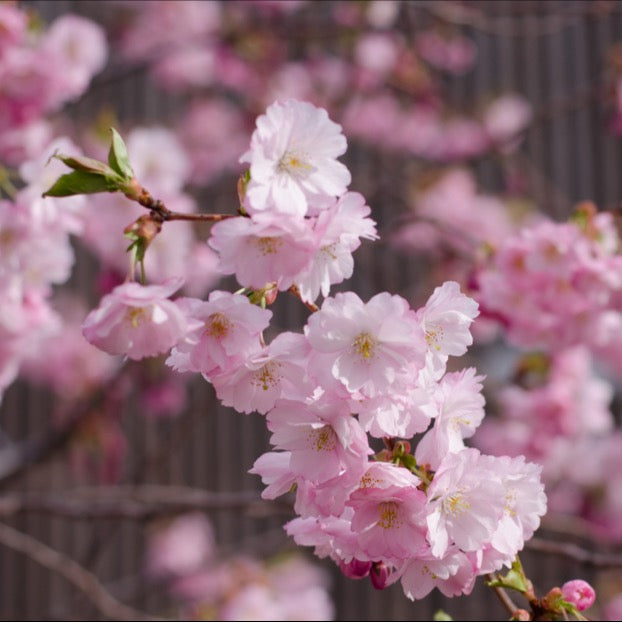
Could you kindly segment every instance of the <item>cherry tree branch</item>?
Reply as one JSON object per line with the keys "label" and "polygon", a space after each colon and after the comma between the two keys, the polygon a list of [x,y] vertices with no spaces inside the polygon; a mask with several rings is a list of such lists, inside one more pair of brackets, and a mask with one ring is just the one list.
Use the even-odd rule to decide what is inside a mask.
{"label": "cherry tree branch", "polygon": [[[517,611],[518,607],[509,596],[506,591],[502,588],[497,586],[491,587],[491,588],[501,603],[512,617],[516,611]],[[489,573],[485,576],[488,581],[494,581],[495,578],[494,575]]]}
{"label": "cherry tree branch", "polygon": [[600,569],[611,568],[622,568],[622,555],[600,553],[587,550],[571,542],[561,542],[545,540],[540,538],[533,538],[526,542],[526,547],[534,551],[565,557]]}
{"label": "cherry tree branch", "polygon": [[0,523],[0,543],[11,549],[22,553],[46,568],[63,577],[78,589],[88,598],[101,614],[110,619],[117,620],[159,621],[161,618],[144,613],[122,603],[109,593],[96,576],[69,557],[34,538],[3,523]]}
{"label": "cherry tree branch", "polygon": [[173,212],[160,200],[155,198],[142,186],[136,194],[130,194],[126,193],[126,197],[137,202],[142,206],[150,210],[157,222],[178,221],[217,222],[238,216],[238,214],[221,214],[199,213],[189,213]]}
{"label": "cherry tree branch", "polygon": [[279,514],[292,514],[291,505],[285,502],[263,501],[255,491],[245,491],[233,493],[211,492],[189,487],[155,485],[80,487],[69,491],[56,491],[52,493],[34,492],[16,492],[0,496],[0,516],[6,518],[24,513],[41,513],[79,520],[99,518],[121,518],[137,520],[145,520],[158,516],[174,514],[191,511],[218,511],[243,509],[247,515],[257,517]]}

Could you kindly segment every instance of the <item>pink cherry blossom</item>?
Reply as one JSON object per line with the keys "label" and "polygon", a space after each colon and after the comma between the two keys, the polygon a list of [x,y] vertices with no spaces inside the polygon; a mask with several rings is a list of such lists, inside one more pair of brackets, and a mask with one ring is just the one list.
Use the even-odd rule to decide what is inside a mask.
{"label": "pink cherry blossom", "polygon": [[436,557],[443,557],[453,542],[464,551],[475,551],[491,540],[503,513],[505,492],[501,481],[494,477],[494,471],[483,461],[480,453],[474,449],[465,449],[460,452],[447,454],[441,463],[427,492],[429,509],[427,518],[428,534],[432,554]]}
{"label": "pink cherry blossom", "polygon": [[354,292],[344,292],[325,300],[320,310],[309,318],[305,333],[312,348],[322,353],[330,354],[332,375],[344,384],[350,392],[362,390],[371,396],[388,388],[400,374],[412,373],[414,366],[421,365],[425,347],[421,329],[406,301],[397,295],[392,296],[386,292],[378,294],[365,304]]}
{"label": "pink cherry blossom", "polygon": [[371,210],[365,203],[364,197],[358,193],[346,192],[333,206],[322,212],[317,218],[313,232],[315,240],[316,250],[308,266],[294,278],[303,300],[313,302],[321,292],[324,297],[328,296],[332,284],[340,283],[352,275],[354,263],[352,254],[360,245],[360,238],[377,239],[375,224],[368,216]]}
{"label": "pink cherry blossom", "polygon": [[428,363],[434,371],[442,375],[449,355],[458,356],[464,354],[473,341],[470,331],[470,325],[479,313],[477,303],[472,299],[461,293],[459,283],[449,281],[436,288],[424,306],[416,312],[425,335]]}
{"label": "pink cherry blossom", "polygon": [[272,312],[251,304],[246,296],[217,290],[211,292],[207,302],[188,298],[178,301],[178,305],[186,312],[190,327],[183,338],[173,350],[170,361],[175,368],[198,372],[207,376],[231,370],[235,366],[240,365],[245,357],[261,349],[259,335],[269,324]]}
{"label": "pink cherry blossom", "polygon": [[210,379],[216,390],[217,395],[224,405],[231,406],[240,412],[248,414],[256,410],[264,414],[274,407],[276,401],[281,398],[294,399],[303,399],[312,392],[311,383],[305,378],[305,360],[308,355],[308,345],[302,335],[286,332],[280,334],[265,348],[260,349],[250,355],[238,365],[225,372],[213,375]]}
{"label": "pink cherry blossom", "polygon": [[220,256],[219,268],[223,274],[235,274],[238,281],[242,286],[259,289],[271,282],[276,282],[279,290],[286,290],[292,285],[296,277],[311,261],[314,251],[312,231],[309,224],[302,219],[286,214],[279,214],[265,212],[249,218],[240,217],[228,219],[215,224],[212,228],[209,244]]}
{"label": "pink cherry blossom", "polygon": [[349,169],[335,159],[346,151],[346,140],[341,131],[341,126],[331,121],[326,111],[311,104],[295,100],[275,101],[257,121],[257,128],[253,134],[250,149],[242,156],[241,161],[250,163],[251,179],[247,188],[245,205],[248,211],[253,214],[267,209],[303,216],[311,210],[326,207],[334,197],[342,196],[351,180]]}
{"label": "pink cherry blossom", "polygon": [[369,466],[362,478],[358,489],[351,494],[347,504],[355,510],[351,522],[353,531],[357,533],[361,552],[357,557],[364,560],[363,553],[369,560],[376,560],[381,558],[408,559],[427,549],[425,518],[425,493],[419,490],[420,480],[407,470],[389,463],[380,462]]}
{"label": "pink cherry blossom", "polygon": [[89,313],[83,324],[83,334],[89,342],[101,349],[112,354],[124,354],[135,360],[157,355],[169,351],[184,335],[187,328],[187,321],[181,310],[169,298],[182,284],[182,279],[172,279],[160,285],[143,286],[137,283],[126,283],[117,287],[102,299],[99,306]]}
{"label": "pink cherry blossom", "polygon": [[355,418],[351,417],[346,403],[321,398],[303,402],[283,399],[276,402],[275,406],[267,415],[267,426],[273,433],[270,441],[276,448],[291,452],[290,469],[296,475],[317,483],[325,482],[347,471],[354,479],[365,470],[367,463],[367,457],[372,451],[369,447],[366,435]]}

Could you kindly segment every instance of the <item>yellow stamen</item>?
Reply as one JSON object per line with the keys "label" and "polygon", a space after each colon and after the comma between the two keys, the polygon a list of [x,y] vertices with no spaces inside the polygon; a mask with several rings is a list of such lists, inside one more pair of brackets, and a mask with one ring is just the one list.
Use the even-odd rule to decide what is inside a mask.
{"label": "yellow stamen", "polygon": [[324,426],[317,429],[313,429],[308,435],[308,439],[313,447],[317,452],[334,450],[337,445],[337,437],[331,426]]}
{"label": "yellow stamen", "polygon": [[141,323],[146,320],[146,309],[143,307],[129,307],[126,315],[127,319],[129,319],[133,328],[137,328]]}
{"label": "yellow stamen", "polygon": [[383,502],[378,505],[379,515],[380,517],[377,524],[384,529],[391,529],[400,527],[402,523],[399,514],[399,506],[394,502]]}
{"label": "yellow stamen", "polygon": [[220,339],[226,336],[232,326],[232,324],[228,318],[221,312],[217,312],[208,317],[205,323],[206,331],[205,335]]}
{"label": "yellow stamen", "polygon": [[369,359],[374,356],[374,352],[376,345],[374,338],[368,333],[360,333],[353,343],[353,345],[355,352],[365,359]]}
{"label": "yellow stamen", "polygon": [[256,239],[255,243],[258,249],[262,255],[276,254],[283,243],[280,237],[262,237]]}
{"label": "yellow stamen", "polygon": [[281,378],[280,374],[278,372],[278,368],[282,365],[275,361],[270,361],[254,373],[252,381],[255,386],[260,386],[265,391],[272,387],[277,386]]}

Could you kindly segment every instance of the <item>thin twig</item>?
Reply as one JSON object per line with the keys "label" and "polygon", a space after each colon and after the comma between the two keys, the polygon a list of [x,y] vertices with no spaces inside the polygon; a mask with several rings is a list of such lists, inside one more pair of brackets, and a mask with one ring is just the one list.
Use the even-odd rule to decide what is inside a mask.
{"label": "thin twig", "polygon": [[42,435],[36,438],[27,440],[18,445],[11,445],[4,449],[0,450],[0,489],[15,480],[33,465],[44,461],[67,444],[82,421],[94,411],[113,391],[115,385],[123,375],[125,369],[122,365],[113,377],[87,399],[77,403],[65,418],[61,425],[53,426]]}
{"label": "thin twig", "polygon": [[622,567],[622,555],[598,553],[587,550],[571,542],[561,542],[545,540],[540,538],[533,538],[526,542],[526,547],[531,550],[560,556],[575,560],[584,564],[599,568],[618,568]]}
{"label": "thin twig", "polygon": [[96,576],[64,554],[52,548],[36,539],[5,524],[0,523],[0,543],[11,549],[22,553],[46,568],[63,577],[83,593],[93,604],[101,614],[110,619],[117,620],[133,620],[158,621],[163,619],[136,610],[120,602],[110,594]]}
{"label": "thin twig", "polygon": [[101,518],[144,520],[159,516],[177,514],[190,511],[218,511],[243,509],[247,515],[259,517],[277,514],[292,514],[291,504],[286,502],[268,501],[261,499],[258,493],[253,491],[245,491],[233,493],[217,493],[189,487],[175,486],[140,485],[76,488],[70,491],[40,492],[16,492],[0,496],[0,516],[5,518],[25,513],[40,513],[78,520]]}
{"label": "thin twig", "polygon": [[[491,587],[499,600],[509,613],[513,616],[515,612],[519,609],[518,607],[512,600],[504,589],[497,586]],[[491,582],[495,580],[494,575],[490,573],[486,575],[486,579]]]}
{"label": "thin twig", "polygon": [[303,302],[303,303],[311,312],[315,312],[319,310],[319,307],[314,303],[303,300],[299,288],[295,285],[291,285],[289,290],[293,295]]}

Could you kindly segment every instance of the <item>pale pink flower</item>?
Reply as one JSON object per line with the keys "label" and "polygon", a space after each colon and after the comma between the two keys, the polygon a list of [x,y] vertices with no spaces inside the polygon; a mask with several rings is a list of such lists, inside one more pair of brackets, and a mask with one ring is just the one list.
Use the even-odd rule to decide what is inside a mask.
{"label": "pale pink flower", "polygon": [[321,309],[309,318],[305,332],[311,347],[320,352],[330,354],[332,375],[344,384],[350,392],[363,390],[370,396],[388,389],[399,375],[413,373],[413,366],[421,366],[425,347],[421,329],[407,303],[402,297],[384,292],[376,295],[365,304],[354,292],[344,292],[325,300]]}
{"label": "pale pink flower", "polygon": [[273,432],[270,441],[276,448],[291,452],[290,469],[296,475],[317,483],[325,482],[346,472],[361,474],[367,465],[367,457],[372,451],[369,447],[366,435],[357,420],[351,416],[346,402],[320,398],[301,401],[280,399],[267,415],[267,426]]}
{"label": "pale pink flower", "polygon": [[532,115],[532,110],[528,101],[522,96],[515,94],[507,94],[493,100],[485,109],[483,123],[492,141],[497,145],[507,150],[514,149],[517,145],[520,134],[530,123]]}
{"label": "pale pink flower", "polygon": [[157,196],[164,194],[171,195],[180,191],[190,175],[190,163],[189,158],[178,138],[172,131],[163,127],[155,126],[153,127],[136,127],[126,136],[126,143],[132,167],[138,180],[142,186],[148,188],[152,195]]}
{"label": "pale pink flower", "polygon": [[317,248],[310,263],[294,280],[304,301],[314,301],[321,292],[324,297],[328,296],[331,284],[338,284],[352,275],[354,263],[352,254],[360,245],[360,238],[377,239],[375,224],[368,216],[371,210],[366,204],[363,196],[353,192],[347,192],[332,206],[318,215],[313,232]]}
{"label": "pale pink flower", "polygon": [[371,436],[378,438],[389,437],[410,438],[417,433],[424,432],[428,428],[431,418],[429,413],[430,409],[425,407],[429,402],[429,392],[421,386],[413,386],[411,382],[398,383],[391,388],[390,393],[362,399],[353,399],[351,408],[358,416],[362,426]]}
{"label": "pale pink flower", "polygon": [[182,279],[172,279],[160,285],[143,286],[133,282],[120,285],[102,299],[98,307],[89,313],[83,324],[83,334],[90,343],[111,354],[124,354],[136,360],[164,353],[176,344],[184,335],[187,329],[187,322],[182,310],[168,298],[182,285]]}
{"label": "pale pink flower", "polygon": [[147,567],[150,574],[159,578],[169,578],[175,576],[182,576],[194,573],[202,568],[213,557],[215,550],[215,539],[212,527],[209,521],[199,512],[178,517],[165,527],[156,531],[149,540],[147,554]]}
{"label": "pale pink flower", "polygon": [[451,547],[440,559],[429,555],[420,555],[406,561],[394,576],[393,581],[401,579],[402,587],[406,596],[412,600],[418,600],[424,598],[436,587],[446,596],[451,597],[469,593],[472,589],[477,573],[473,564],[465,554],[456,547]]}
{"label": "pale pink flower", "polygon": [[45,65],[54,69],[54,91],[51,104],[55,105],[79,96],[85,91],[92,77],[104,67],[108,56],[108,48],[105,34],[102,28],[94,22],[76,15],[67,14],[57,18],[42,37],[40,48],[41,60]]}
{"label": "pale pink flower", "polygon": [[358,65],[362,68],[381,77],[389,73],[394,67],[397,61],[399,52],[399,47],[394,37],[389,36],[387,33],[369,33],[362,36],[358,39],[354,51],[354,57]]}
{"label": "pale pink flower", "polygon": [[190,160],[191,168],[191,179],[196,182],[206,183],[214,179],[223,172],[230,170],[236,171],[240,170],[239,155],[247,145],[247,136],[241,112],[219,99],[203,99],[193,103],[184,115],[177,129],[178,135]]}
{"label": "pale pink flower", "polygon": [[415,46],[418,53],[427,61],[437,68],[456,74],[463,74],[472,67],[476,56],[477,49],[473,41],[462,36],[445,37],[436,30],[431,29],[419,33],[415,40]]}
{"label": "pale pink flower", "polygon": [[286,523],[285,530],[294,540],[298,544],[302,546],[314,546],[316,555],[321,558],[329,557],[338,563],[342,561],[349,562],[354,558],[358,549],[357,536],[351,529],[351,518],[353,514],[352,508],[346,507],[342,515],[334,516],[296,518]]}
{"label": "pale pink flower", "polygon": [[308,345],[302,335],[286,332],[282,332],[268,346],[252,354],[237,367],[220,374],[214,374],[210,379],[216,390],[216,394],[225,406],[231,406],[240,412],[248,414],[255,411],[265,414],[271,409],[279,398],[303,399],[312,392],[311,384],[305,377],[306,358],[308,357]]}
{"label": "pale pink flower", "polygon": [[436,288],[425,305],[417,311],[417,317],[423,329],[428,348],[427,352],[428,364],[434,372],[442,376],[449,355],[458,356],[464,354],[473,341],[470,331],[470,325],[479,313],[477,302],[460,292],[459,283],[448,281]]}
{"label": "pale pink flower", "polygon": [[222,291],[212,291],[207,302],[196,299],[187,298],[178,301],[192,325],[183,338],[172,351],[171,362],[175,362],[175,367],[181,367],[180,361],[185,361],[183,369],[202,373],[207,376],[231,370],[235,366],[240,365],[247,356],[260,350],[260,334],[269,324],[272,312],[251,304],[246,296]]}
{"label": "pale pink flower", "polygon": [[292,285],[296,276],[306,267],[313,257],[314,249],[312,233],[309,223],[299,218],[285,214],[263,213],[250,218],[240,217],[227,219],[215,224],[212,228],[209,244],[220,256],[219,268],[223,274],[235,274],[241,286],[259,289],[271,282],[275,282],[280,290],[286,290]]}
{"label": "pale pink flower", "polygon": [[496,457],[492,456],[482,456],[481,460],[500,480],[505,490],[503,514],[496,530],[491,539],[492,546],[498,551],[506,556],[507,564],[510,565],[517,552],[523,548],[525,541],[529,540],[540,524],[540,519],[547,511],[547,499],[540,478],[542,467],[534,463],[525,462],[524,457],[511,458],[507,456]]}
{"label": "pale pink flower", "polygon": [[249,472],[250,473],[259,475],[266,486],[261,495],[265,499],[274,499],[290,491],[293,485],[296,481],[296,477],[290,469],[290,464],[291,452],[267,452],[258,458]]}
{"label": "pale pink flower", "polygon": [[312,211],[326,207],[334,197],[341,196],[346,190],[351,180],[349,170],[335,158],[346,152],[346,140],[341,131],[341,126],[331,121],[325,110],[308,103],[295,100],[275,101],[257,121],[257,127],[251,138],[251,147],[241,158],[241,162],[249,162],[251,179],[247,187],[245,205],[250,213],[270,210],[303,216]]}
{"label": "pale pink flower", "polygon": [[427,492],[428,498],[428,514],[427,518],[428,534],[432,554],[436,557],[443,557],[454,542],[462,551],[476,551],[489,541],[497,528],[504,511],[505,491],[501,482],[477,450],[467,448],[458,453],[448,453],[441,463]]}
{"label": "pale pink flower", "polygon": [[434,419],[433,426],[418,443],[415,453],[418,463],[427,464],[435,470],[447,453],[456,453],[464,449],[463,439],[472,436],[484,417],[484,398],[481,393],[483,376],[476,376],[474,367],[457,372],[448,373],[442,378],[432,396],[431,403],[426,410]]}
{"label": "pale pink flower", "polygon": [[351,522],[353,531],[357,533],[361,552],[356,557],[364,560],[363,553],[370,561],[382,558],[405,559],[412,557],[427,549],[425,518],[424,514],[426,495],[417,488],[422,481],[406,469],[386,462],[372,463],[362,477],[358,488],[350,495],[347,505],[355,509]]}

